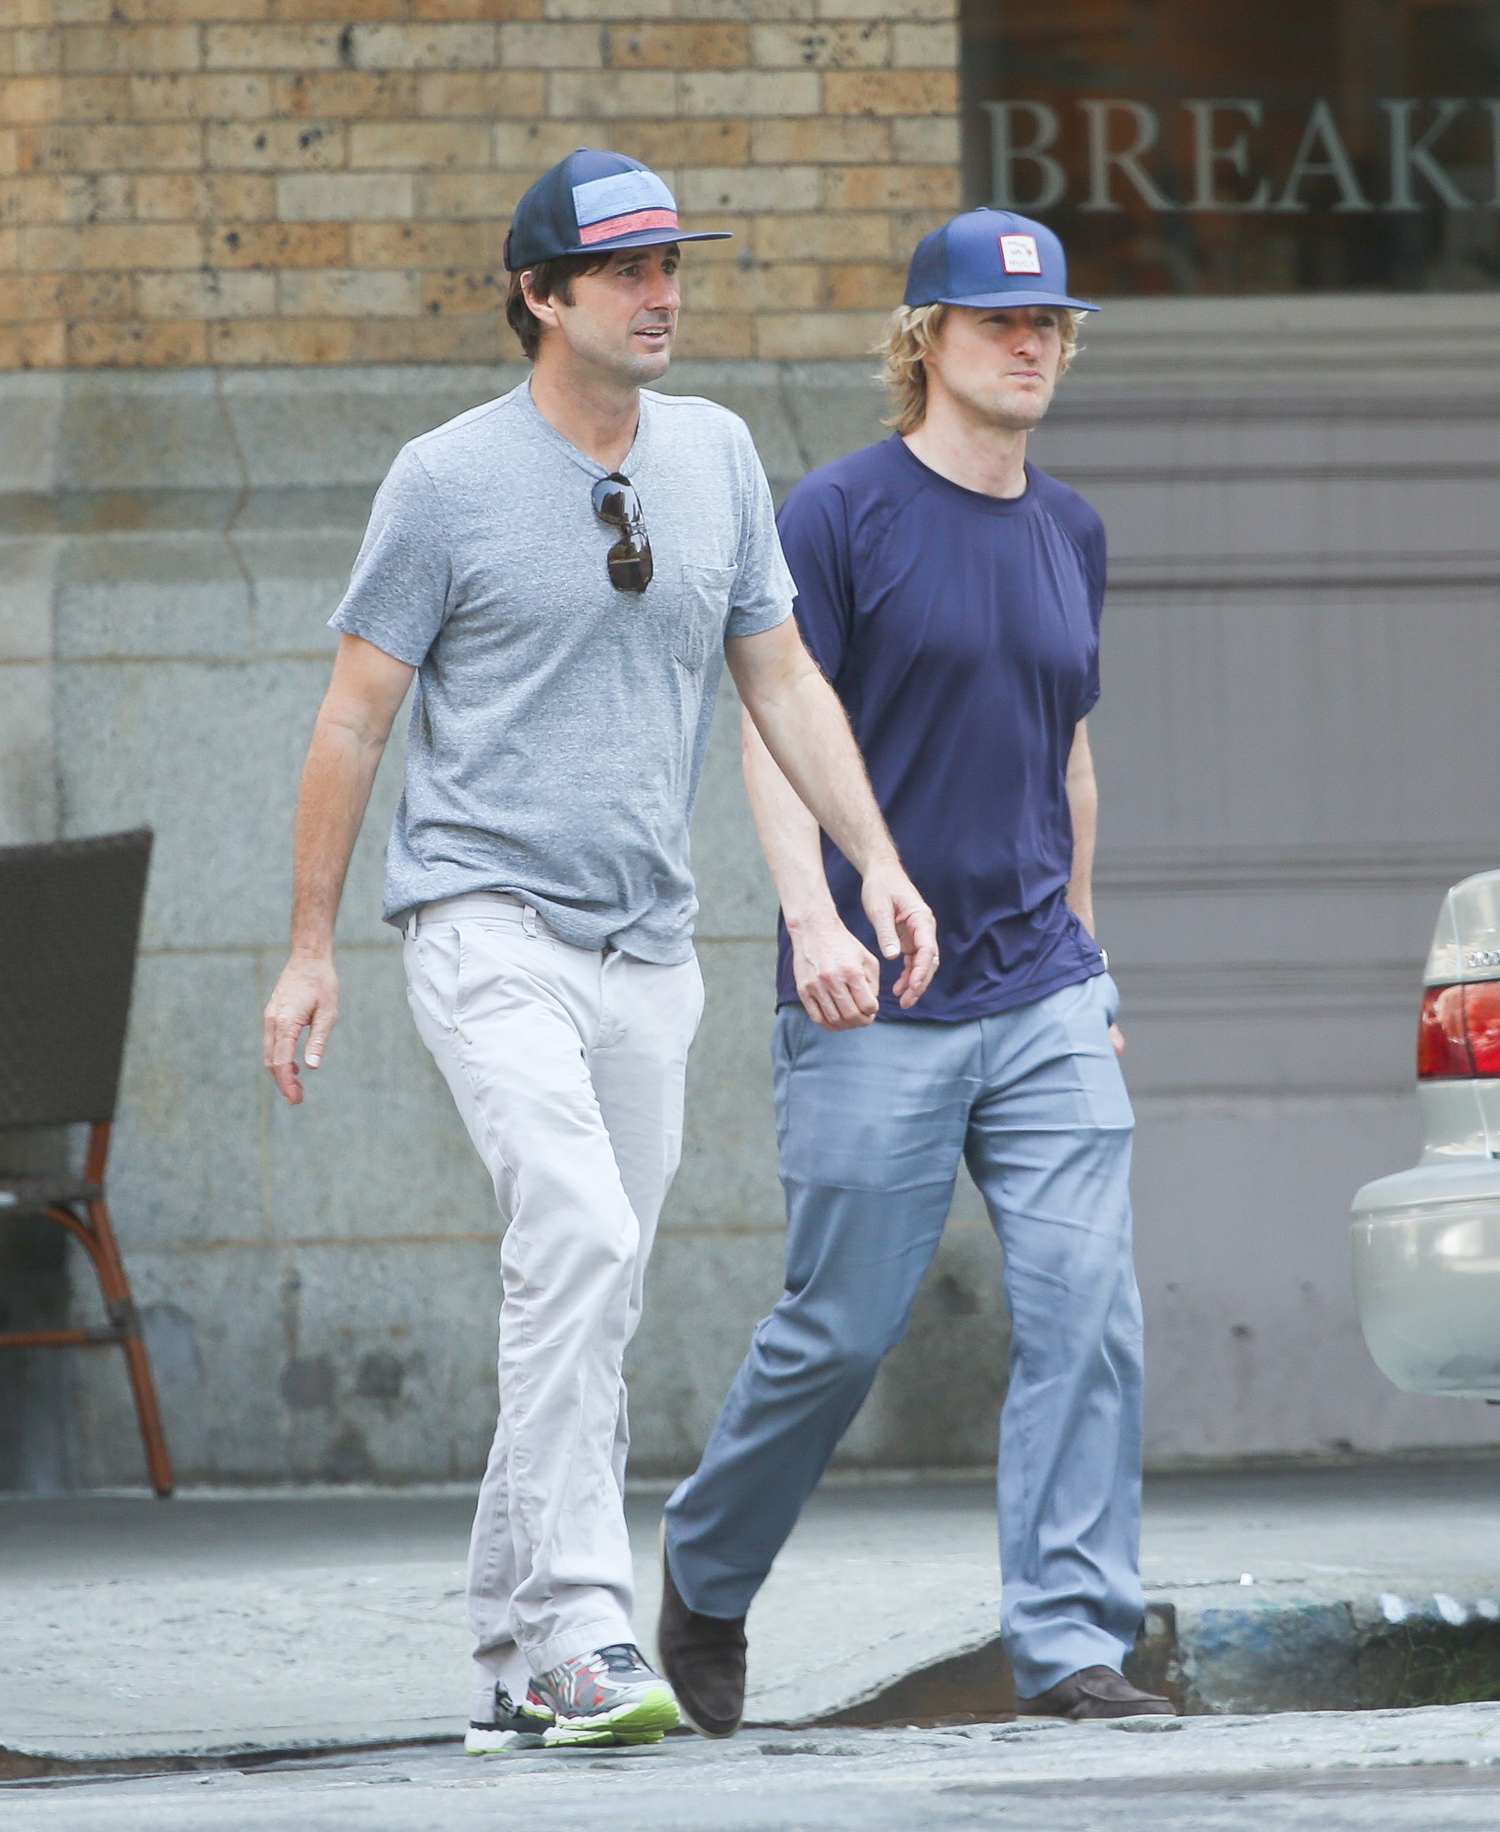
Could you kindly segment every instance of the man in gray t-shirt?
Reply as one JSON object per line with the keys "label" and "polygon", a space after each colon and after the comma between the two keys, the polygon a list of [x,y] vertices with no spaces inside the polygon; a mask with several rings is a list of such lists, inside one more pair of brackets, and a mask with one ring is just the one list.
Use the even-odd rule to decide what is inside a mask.
{"label": "man in gray t-shirt", "polygon": [[639,596],[617,590],[599,554],[605,532],[589,499],[604,470],[548,422],[525,385],[406,445],[381,488],[348,590],[331,623],[419,670],[410,721],[407,777],[388,856],[385,918],[400,925],[415,907],[478,889],[525,895],[566,943],[666,964],[688,959],[695,910],[687,831],[726,640],[769,630],[787,618],[794,591],[778,545],[769,490],[744,422],[711,402],[641,390],[635,438],[621,466],[648,509],[654,578]]}
{"label": "man in gray t-shirt", "polygon": [[[640,1316],[646,1259],[681,1148],[684,1065],[702,1008],[687,830],[723,661],[773,757],[862,879],[864,904],[884,953],[905,958],[897,995],[915,1004],[938,963],[931,915],[899,865],[841,709],[788,620],[794,591],[776,539],[770,494],[745,425],[714,403],[649,391],[668,365],[679,305],[680,227],[671,193],[656,174],[620,155],[581,148],[539,179],[517,205],[507,246],[508,318],[534,368],[529,383],[409,443],[381,487],[347,593],[331,620],[341,644],[303,773],[297,821],[291,955],[265,1012],[264,1062],[290,1104],[304,1098],[295,1051],[307,1031],[306,1067],[319,1066],[339,1008],[332,935],[345,872],[390,727],[415,674],[406,777],[389,849],[384,916],[403,931],[408,1003],[492,1179],[502,1217],[499,1417],[470,1540],[469,1593],[476,1670],[467,1749],[653,1741],[678,1721],[675,1700],[633,1644],[630,1552],[622,1505],[628,1435],[621,1359]],[[874,1014],[879,967],[868,957],[828,968],[826,995],[848,1013]]]}

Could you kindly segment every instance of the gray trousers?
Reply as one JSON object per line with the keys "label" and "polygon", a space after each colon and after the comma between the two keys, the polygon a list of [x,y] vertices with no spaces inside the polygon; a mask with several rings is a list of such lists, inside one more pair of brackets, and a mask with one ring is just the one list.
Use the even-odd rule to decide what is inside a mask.
{"label": "gray trousers", "polygon": [[425,906],[408,926],[405,953],[409,1001],[418,1029],[447,1081],[471,1139],[489,1171],[506,1229],[500,1251],[499,1412],[471,1535],[467,1600],[474,1637],[472,1720],[489,1721],[497,1680],[519,1699],[530,1675],[610,1643],[632,1641],[633,1571],[622,1503],[629,1434],[622,1359],[642,1313],[644,1275],[661,1207],[681,1155],[685,1063],[703,1008],[703,982],[695,958],[670,967],[573,947],[554,937],[538,914],[510,897],[479,893]]}
{"label": "gray trousers", "polygon": [[919,1284],[938,1247],[962,1154],[983,1196],[1004,1250],[1004,1285],[1012,1320],[1010,1382],[1002,1414],[998,1490],[1002,1579],[1001,1631],[1021,1695],[1031,1697],[1086,1665],[1120,1666],[1144,1618],[1138,1566],[1142,1424],[1142,1323],[1133,1262],[1128,1182],[1133,1115],[1108,1034],[1118,1000],[1112,979],[1104,974],[1019,1009],[961,1024],[882,1021],[857,1032],[827,1033],[794,1006],[778,1013],[773,1059],[781,1167],[788,1214],[785,1294],[756,1330],[695,1474],[679,1487],[666,1507],[668,1559],[688,1607],[715,1617],[744,1615],[889,1351],[904,1333]]}

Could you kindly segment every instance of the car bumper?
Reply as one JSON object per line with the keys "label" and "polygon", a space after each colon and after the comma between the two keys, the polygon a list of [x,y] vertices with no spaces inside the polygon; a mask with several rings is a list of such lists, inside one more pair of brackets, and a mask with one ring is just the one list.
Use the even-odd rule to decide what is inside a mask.
{"label": "car bumper", "polygon": [[1487,1158],[1427,1164],[1364,1186],[1354,1199],[1351,1241],[1356,1299],[1362,1329],[1373,1360],[1394,1384],[1412,1392],[1500,1400],[1500,1161]]}

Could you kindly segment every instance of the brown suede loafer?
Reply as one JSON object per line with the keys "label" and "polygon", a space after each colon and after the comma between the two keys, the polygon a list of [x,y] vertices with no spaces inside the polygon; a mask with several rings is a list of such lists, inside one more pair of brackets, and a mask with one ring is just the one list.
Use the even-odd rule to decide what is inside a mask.
{"label": "brown suede loafer", "polygon": [[678,1591],[669,1569],[664,1522],[660,1538],[662,1593],[657,1639],[660,1668],[671,1686],[683,1717],[701,1734],[712,1739],[732,1736],[739,1726],[744,1707],[747,1644],[743,1617],[730,1619],[710,1617],[690,1610]]}
{"label": "brown suede loafer", "polygon": [[1076,1672],[1036,1697],[1017,1699],[1021,1714],[1053,1716],[1079,1720],[1117,1718],[1141,1715],[1178,1715],[1169,1698],[1144,1692],[1132,1685],[1118,1671],[1099,1665]]}

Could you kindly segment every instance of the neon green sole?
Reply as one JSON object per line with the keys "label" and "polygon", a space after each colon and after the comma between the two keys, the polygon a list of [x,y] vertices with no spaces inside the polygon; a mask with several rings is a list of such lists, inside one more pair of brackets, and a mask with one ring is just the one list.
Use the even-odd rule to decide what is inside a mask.
{"label": "neon green sole", "polygon": [[573,1745],[596,1745],[612,1742],[628,1743],[660,1740],[666,1731],[677,1727],[680,1721],[677,1705],[669,1687],[654,1687],[641,1698],[602,1717],[581,1716],[574,1719],[560,1719],[544,1734],[547,1748]]}

